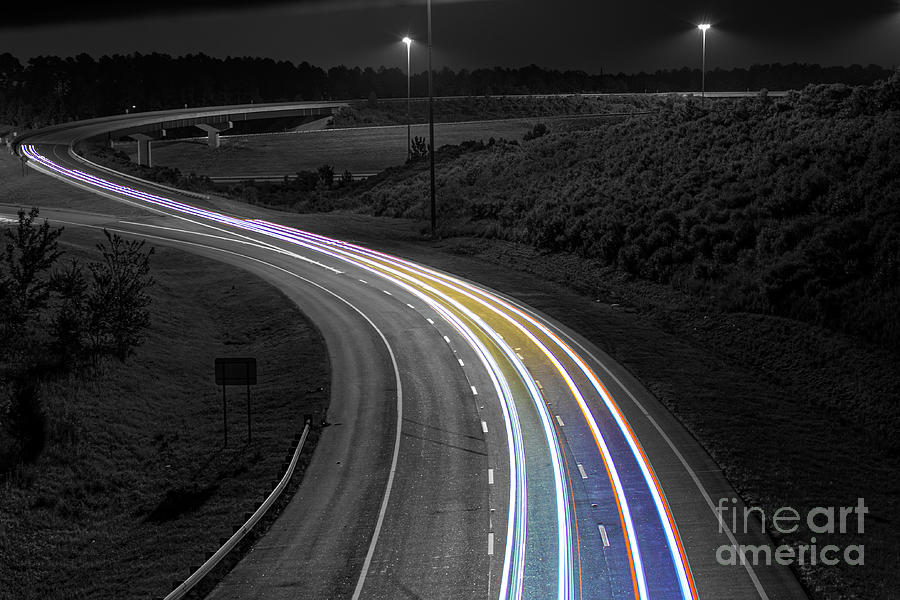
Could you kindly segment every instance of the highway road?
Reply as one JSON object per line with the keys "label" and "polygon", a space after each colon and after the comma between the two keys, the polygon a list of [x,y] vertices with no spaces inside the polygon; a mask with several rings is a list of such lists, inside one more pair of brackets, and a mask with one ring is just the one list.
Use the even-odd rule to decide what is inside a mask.
{"label": "highway road", "polygon": [[283,290],[319,326],[325,338],[334,375],[328,422],[300,488],[273,528],[214,591],[210,598],[654,598],[805,598],[791,572],[781,566],[718,565],[715,549],[724,544],[769,543],[763,537],[736,535],[719,525],[714,505],[719,498],[736,496],[718,469],[679,423],[629,374],[575,332],[484,286],[392,255],[279,224],[273,214],[254,214],[255,208],[163,188],[86,163],[71,151],[75,141],[124,126],[121,116],[31,134],[20,149],[33,169],[111,198],[147,208],[149,217],[125,220],[46,210],[42,214],[59,222],[110,229],[211,257],[264,277]]}

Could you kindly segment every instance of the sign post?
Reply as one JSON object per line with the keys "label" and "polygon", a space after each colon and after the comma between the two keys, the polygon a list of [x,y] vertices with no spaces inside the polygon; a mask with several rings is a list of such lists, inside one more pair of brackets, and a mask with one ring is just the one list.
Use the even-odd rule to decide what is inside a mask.
{"label": "sign post", "polygon": [[250,386],[257,384],[257,366],[255,358],[215,358],[215,383],[222,386],[223,394],[224,446],[228,446],[227,425],[226,385],[246,385],[247,415],[248,445],[252,440],[251,419]]}

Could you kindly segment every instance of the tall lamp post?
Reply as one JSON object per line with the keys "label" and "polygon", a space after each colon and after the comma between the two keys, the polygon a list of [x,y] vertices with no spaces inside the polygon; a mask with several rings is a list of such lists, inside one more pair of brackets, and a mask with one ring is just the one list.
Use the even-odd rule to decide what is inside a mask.
{"label": "tall lamp post", "polygon": [[409,159],[411,155],[411,131],[410,108],[411,85],[410,82],[411,75],[410,66],[410,48],[413,40],[407,36],[402,39],[402,42],[406,45],[407,53],[407,132],[407,146],[408,154],[407,159]]}
{"label": "tall lamp post", "polygon": [[429,115],[429,137],[430,144],[429,148],[430,166],[431,233],[432,240],[436,237],[436,210],[435,161],[434,155],[435,151],[434,133],[433,88],[432,57],[432,17],[431,0],[427,0],[428,58],[428,85],[429,99],[428,103]]}
{"label": "tall lamp post", "polygon": [[702,34],[702,52],[701,85],[701,98],[705,100],[705,84],[706,62],[706,36],[707,32],[710,28],[710,24],[705,23],[698,25],[698,27]]}

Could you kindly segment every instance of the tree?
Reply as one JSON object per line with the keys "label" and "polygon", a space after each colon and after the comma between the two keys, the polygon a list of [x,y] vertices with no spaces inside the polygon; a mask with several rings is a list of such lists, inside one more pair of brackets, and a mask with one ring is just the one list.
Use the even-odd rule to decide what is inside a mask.
{"label": "tree", "polygon": [[549,130],[544,123],[537,123],[531,131],[525,133],[523,137],[523,141],[528,141],[536,139],[548,134]]}
{"label": "tree", "polygon": [[317,185],[319,189],[327,190],[333,186],[335,176],[333,167],[329,165],[322,165],[317,170]]}
{"label": "tree", "polygon": [[99,354],[110,353],[122,360],[142,341],[144,331],[150,324],[148,307],[152,300],[146,290],[155,283],[150,271],[149,260],[155,249],[144,252],[145,241],[125,240],[117,234],[111,234],[104,229],[107,243],[96,246],[102,255],[102,262],[92,263],[88,266],[93,278],[87,301],[89,336],[93,344],[93,350]]}
{"label": "tree", "polygon": [[87,298],[88,284],[81,267],[74,259],[67,269],[54,273],[51,282],[51,287],[58,297],[58,302],[52,318],[51,331],[53,338],[51,344],[55,354],[62,365],[69,367],[77,363],[85,354],[88,319],[86,303]]}
{"label": "tree", "polygon": [[5,244],[0,250],[0,367],[0,438],[5,438],[0,445],[0,473],[21,460],[33,460],[40,454],[46,440],[46,417],[41,398],[37,366],[41,358],[41,339],[40,313],[47,305],[50,293],[49,278],[45,275],[60,255],[57,240],[63,229],[51,229],[47,221],[40,225],[35,224],[39,214],[37,207],[27,212],[19,210],[17,227],[4,231]]}
{"label": "tree", "polygon": [[420,136],[416,136],[411,140],[410,149],[410,153],[408,162],[413,162],[425,159],[428,155],[428,147],[425,138]]}
{"label": "tree", "polygon": [[43,276],[62,253],[58,248],[58,239],[63,230],[62,228],[51,229],[46,219],[40,226],[34,226],[39,214],[38,208],[33,208],[26,214],[24,210],[18,211],[18,226],[13,230],[6,230],[5,235],[6,239],[5,250],[2,256],[6,273],[0,273],[0,298],[6,300],[3,317],[12,325],[26,321],[29,317],[46,305],[49,295],[49,279]]}

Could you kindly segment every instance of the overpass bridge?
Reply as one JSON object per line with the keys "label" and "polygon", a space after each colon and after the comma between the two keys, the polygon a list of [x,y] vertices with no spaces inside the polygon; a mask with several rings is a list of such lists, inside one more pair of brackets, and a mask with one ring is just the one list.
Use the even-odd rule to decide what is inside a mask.
{"label": "overpass bridge", "polygon": [[[167,130],[195,127],[207,133],[209,146],[213,148],[219,147],[219,133],[232,128],[235,122],[277,118],[298,117],[321,118],[333,115],[341,108],[349,106],[348,102],[296,102],[234,105],[228,106],[188,108],[108,116],[82,121],[76,126],[70,123],[61,124],[39,130],[43,139],[57,131],[67,131],[66,144],[73,144],[87,139],[105,135],[108,141],[115,137],[130,137],[138,142],[138,163],[145,166],[152,166],[151,143],[156,140],[165,139]],[[16,146],[24,144],[33,132],[28,132],[14,140]],[[72,136],[74,130],[75,136],[74,143]]]}

